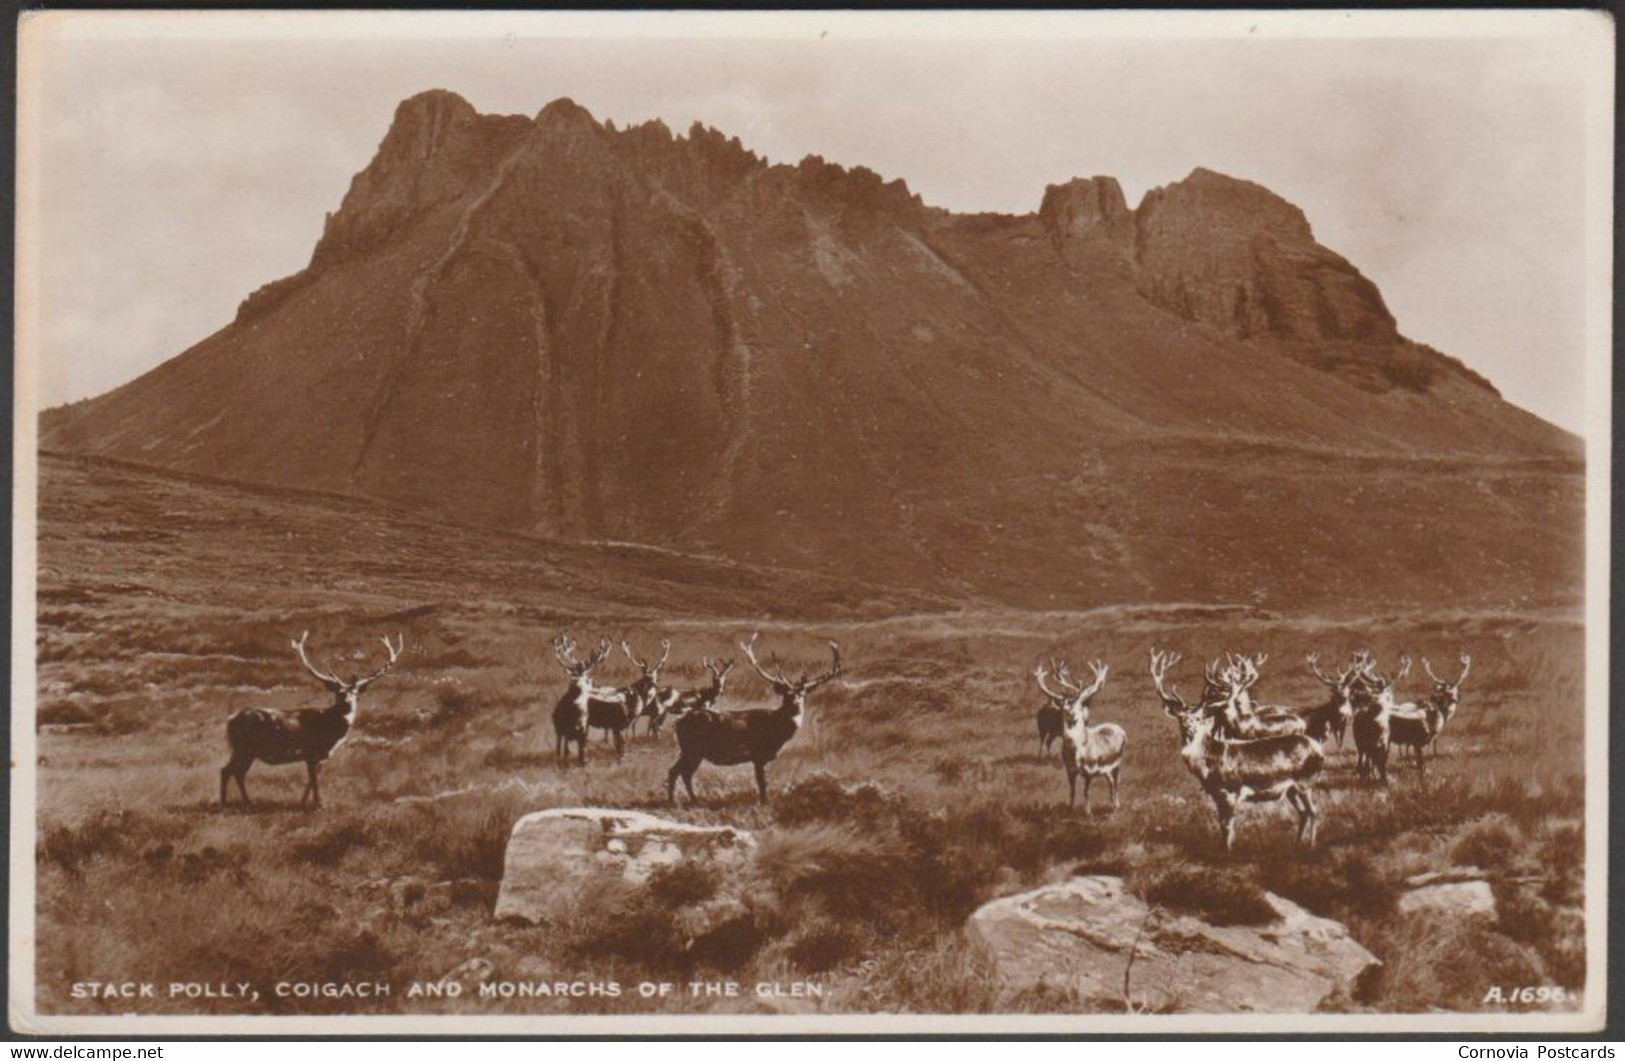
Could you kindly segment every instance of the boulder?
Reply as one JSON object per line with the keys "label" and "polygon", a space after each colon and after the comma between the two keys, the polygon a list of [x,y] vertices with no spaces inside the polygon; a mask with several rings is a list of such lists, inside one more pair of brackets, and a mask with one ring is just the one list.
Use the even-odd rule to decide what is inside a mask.
{"label": "boulder", "polygon": [[696,858],[731,870],[743,865],[754,849],[754,839],[749,832],[729,827],[693,825],[634,811],[587,808],[565,808],[535,812],[520,819],[514,826],[506,850],[504,871],[494,912],[496,919],[513,918],[535,924],[544,923],[562,891],[578,889],[597,875],[617,876],[631,884],[643,884],[656,869]]}
{"label": "boulder", "polygon": [[1151,911],[1114,876],[1081,877],[989,902],[971,916],[967,931],[991,956],[1001,990],[1013,993],[1045,985],[1074,990],[1087,1006],[1120,1010],[1124,1004],[1123,980],[1131,951],[1135,954],[1129,993],[1134,1010],[1201,1012],[1310,1012],[1332,996],[1357,994],[1381,962],[1351,938],[1342,923],[1314,916],[1290,901],[1264,893],[1277,918],[1268,924],[1215,926],[1191,916]]}
{"label": "boulder", "polygon": [[1425,912],[1431,914],[1458,917],[1494,917],[1497,912],[1496,900],[1486,872],[1476,867],[1467,866],[1416,875],[1406,880],[1407,889],[1399,898],[1396,905],[1400,913]]}

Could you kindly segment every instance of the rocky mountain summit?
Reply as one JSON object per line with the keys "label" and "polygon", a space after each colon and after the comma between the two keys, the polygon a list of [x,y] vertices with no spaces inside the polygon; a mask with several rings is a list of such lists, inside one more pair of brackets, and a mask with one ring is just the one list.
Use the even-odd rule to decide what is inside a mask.
{"label": "rocky mountain summit", "polygon": [[[1578,584],[1579,446],[1574,438],[1511,405],[1461,363],[1402,337],[1376,286],[1315,238],[1301,211],[1260,186],[1200,169],[1129,207],[1116,180],[1100,176],[1050,186],[1032,215],[956,214],[926,205],[903,182],[815,157],[776,165],[703,124],[678,136],[658,121],[622,129],[561,98],[531,117],[482,115],[457,95],[436,89],[403,101],[372,162],[356,176],[304,269],[248,295],[232,323],[148,374],[104,396],[43,414],[42,446],[222,477],[377,498],[452,519],[570,539],[630,541],[1022,605],[1087,605],[1126,599],[1324,601],[1437,599],[1441,587],[1471,586],[1472,598],[1508,604],[1571,596]],[[1500,558],[1492,579],[1469,564],[1483,552]]]}

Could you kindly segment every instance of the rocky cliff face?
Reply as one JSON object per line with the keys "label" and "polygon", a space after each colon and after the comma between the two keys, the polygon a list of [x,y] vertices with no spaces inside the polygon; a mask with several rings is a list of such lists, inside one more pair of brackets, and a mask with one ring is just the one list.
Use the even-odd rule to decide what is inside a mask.
{"label": "rocky cliff face", "polygon": [[[680,137],[657,122],[620,130],[559,99],[531,118],[483,116],[454,94],[435,90],[403,102],[377,153],[329,219],[307,269],[250,295],[231,325],[126,387],[43,417],[43,445],[204,473],[383,498],[451,518],[574,538],[629,540],[1020,601],[1224,597],[1271,583],[1298,540],[1293,520],[1333,520],[1355,478],[1420,462],[1573,462],[1575,440],[1509,405],[1457,362],[1403,341],[1374,286],[1316,241],[1300,211],[1258,186],[1200,170],[1129,210],[1117,182],[1101,176],[1051,187],[1033,216],[955,215],[926,206],[900,181],[812,158],[774,166],[721,133],[698,124]],[[1446,550],[1445,530],[1389,504],[1347,528],[1330,553],[1382,554],[1397,576]],[[1261,477],[1266,462],[1294,452],[1317,454],[1310,479]],[[1459,496],[1446,523],[1494,529],[1474,508],[1506,501]],[[1286,524],[1226,523],[1277,502],[1295,514]]]}
{"label": "rocky cliff face", "polygon": [[1185,317],[1220,327],[1243,339],[1262,337],[1299,341],[1348,340],[1364,343],[1394,343],[1400,340],[1396,325],[1375,286],[1344,259],[1316,243],[1303,212],[1260,186],[1199,168],[1182,182],[1150,191],[1136,212],[1135,259],[1141,270],[1141,290],[1154,302]]}

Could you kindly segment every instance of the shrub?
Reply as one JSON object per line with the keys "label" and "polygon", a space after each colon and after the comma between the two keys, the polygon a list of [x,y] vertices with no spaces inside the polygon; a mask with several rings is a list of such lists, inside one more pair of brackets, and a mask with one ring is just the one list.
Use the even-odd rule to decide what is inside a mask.
{"label": "shrub", "polygon": [[819,822],[850,822],[876,829],[881,828],[895,816],[896,800],[878,785],[867,783],[848,787],[828,771],[816,771],[797,781],[775,796],[773,807],[775,820],[781,824],[792,825]]}
{"label": "shrub", "polygon": [[772,884],[779,894],[789,900],[815,900],[822,911],[836,918],[862,921],[897,929],[914,917],[919,905],[915,881],[904,852],[881,839],[845,826],[821,824],[778,830],[763,837],[756,856],[756,872]]}
{"label": "shrub", "polygon": [[1398,898],[1399,886],[1370,854],[1361,850],[1340,850],[1320,858],[1269,860],[1258,866],[1262,887],[1297,903],[1314,914],[1345,921],[1355,915],[1367,918],[1381,917],[1390,912]]}
{"label": "shrub", "polygon": [[324,826],[311,833],[297,837],[285,848],[284,857],[291,862],[330,866],[338,863],[352,850],[368,846],[372,837],[362,823],[352,820],[335,825]]}
{"label": "shrub", "polygon": [[1497,928],[1507,937],[1532,946],[1539,954],[1552,979],[1564,987],[1578,989],[1584,987],[1586,943],[1583,912],[1574,907],[1554,904],[1547,901],[1539,889],[1509,883],[1497,889]]}
{"label": "shrub", "polygon": [[829,972],[868,953],[873,942],[871,937],[853,925],[839,921],[820,919],[810,923],[791,940],[785,951],[787,958],[800,969],[813,973]]}
{"label": "shrub", "polygon": [[1436,1008],[1457,1011],[1479,1011],[1490,987],[1511,984],[1539,984],[1546,979],[1538,954],[1477,919],[1441,920],[1419,915],[1406,917],[1386,927],[1369,946],[1385,960],[1377,993],[1381,1008],[1388,1011],[1419,1012]]}
{"label": "shrub", "polygon": [[1528,848],[1527,841],[1516,825],[1504,815],[1491,815],[1471,825],[1461,833],[1451,850],[1451,861],[1458,865],[1472,865],[1487,869],[1508,869],[1520,853]]}
{"label": "shrub", "polygon": [[1195,915],[1215,926],[1238,925],[1261,925],[1277,920],[1277,915],[1257,883],[1240,871],[1187,864],[1175,864],[1151,867],[1132,876],[1128,887],[1149,904]]}

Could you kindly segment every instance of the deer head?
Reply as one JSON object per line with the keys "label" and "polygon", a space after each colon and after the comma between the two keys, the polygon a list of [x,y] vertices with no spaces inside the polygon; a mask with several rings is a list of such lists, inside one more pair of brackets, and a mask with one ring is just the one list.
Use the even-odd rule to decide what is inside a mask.
{"label": "deer head", "polygon": [[1064,660],[1059,663],[1056,678],[1068,695],[1062,707],[1071,723],[1087,723],[1089,715],[1089,703],[1104,685],[1109,668],[1104,662],[1097,660],[1088,663],[1094,679],[1087,687],[1072,680],[1068,664]]}
{"label": "deer head", "polygon": [[554,639],[552,646],[561,668],[576,682],[585,682],[592,669],[606,659],[613,645],[607,637],[602,638],[599,645],[590,656],[583,660],[576,659],[576,644],[566,631]]}
{"label": "deer head", "polygon": [[755,654],[755,644],[759,636],[759,632],[754,632],[748,640],[739,643],[753,669],[768,683],[773,692],[781,697],[781,709],[797,716],[804,707],[807,694],[841,674],[841,663],[839,646],[834,640],[829,642],[832,653],[832,666],[816,675],[805,673],[793,680],[785,676],[776,655],[769,659],[774,668],[772,672],[765,669]]}
{"label": "deer head", "polygon": [[1422,662],[1425,671],[1434,684],[1434,697],[1448,718],[1454,711],[1459,703],[1460,688],[1470,670],[1472,657],[1463,651],[1459,657],[1462,667],[1460,674],[1453,682],[1442,679],[1435,674],[1427,658],[1423,657]]}
{"label": "deer head", "polygon": [[346,678],[339,676],[336,671],[319,669],[310,660],[306,651],[308,631],[303,631],[297,640],[292,640],[291,644],[305,668],[326,688],[335,695],[334,707],[343,711],[346,715],[353,714],[357,707],[360,695],[370,684],[383,677],[394,665],[404,647],[404,636],[397,634],[397,643],[392,644],[387,636],[381,639],[388,657],[382,666],[368,674]]}
{"label": "deer head", "polygon": [[626,639],[621,641],[622,650],[627,657],[641,672],[640,676],[626,688],[628,698],[636,707],[640,711],[657,696],[659,672],[668,660],[670,651],[670,639],[662,639],[660,643],[663,650],[661,658],[651,664],[636,655]]}
{"label": "deer head", "polygon": [[1361,674],[1357,659],[1337,673],[1335,677],[1326,673],[1318,666],[1318,653],[1310,653],[1305,657],[1309,667],[1316,678],[1332,690],[1332,694],[1338,705],[1338,713],[1345,721],[1351,718],[1353,710],[1353,686]]}
{"label": "deer head", "polygon": [[734,659],[715,661],[709,658],[705,658],[701,660],[706,670],[712,675],[712,684],[711,697],[713,701],[719,698],[724,688],[727,675],[735,665]]}
{"label": "deer head", "polygon": [[1395,705],[1394,692],[1396,685],[1410,672],[1411,662],[1410,656],[1402,656],[1399,669],[1391,679],[1376,669],[1375,658],[1364,652],[1359,660],[1361,676],[1357,684],[1363,700],[1369,706],[1384,710],[1392,709]]}

